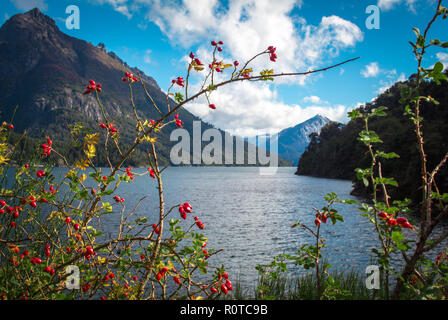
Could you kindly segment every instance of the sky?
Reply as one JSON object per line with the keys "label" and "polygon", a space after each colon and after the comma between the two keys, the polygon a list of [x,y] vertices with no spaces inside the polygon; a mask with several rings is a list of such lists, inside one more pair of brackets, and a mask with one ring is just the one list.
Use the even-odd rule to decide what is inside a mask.
{"label": "sky", "polygon": [[[242,82],[223,87],[212,93],[211,100],[216,106],[216,110],[209,109],[206,100],[198,99],[185,106],[189,111],[219,128],[241,136],[251,136],[265,132],[273,133],[302,122],[320,113],[334,121],[347,122],[347,112],[363,103],[369,102],[396,82],[405,80],[416,71],[416,61],[408,41],[415,40],[412,27],[423,29],[435,13],[436,0],[350,0],[346,1],[328,0],[169,0],[1,0],[0,5],[0,24],[15,14],[37,7],[54,19],[62,32],[95,44],[104,43],[108,51],[113,51],[131,66],[137,67],[155,79],[163,91],[168,89],[171,79],[186,75],[190,51],[208,65],[211,58],[211,40],[224,41],[223,50],[219,56],[227,62],[246,61],[269,46],[276,46],[277,62],[272,62],[266,54],[253,62],[254,70],[272,69],[276,72],[301,72],[328,66],[356,57],[360,59],[337,68],[313,75],[278,78],[273,82]],[[431,48],[424,61],[424,66],[429,67],[439,60],[448,66],[448,50]],[[69,30],[66,26],[66,7],[76,4],[80,14],[80,28]],[[429,35],[448,42],[448,20],[439,19],[433,26]],[[379,9],[378,29],[368,27],[366,21],[374,12],[365,10],[371,5]],[[197,73],[191,79],[190,94],[199,88],[205,73]],[[221,79],[227,79],[231,71],[225,71]]]}

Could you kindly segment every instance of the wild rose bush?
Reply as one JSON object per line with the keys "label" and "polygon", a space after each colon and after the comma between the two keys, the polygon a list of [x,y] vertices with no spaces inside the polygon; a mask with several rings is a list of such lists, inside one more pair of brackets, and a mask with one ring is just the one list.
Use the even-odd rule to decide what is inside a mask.
{"label": "wild rose bush", "polygon": [[[14,125],[5,123],[0,129],[0,159],[2,182],[0,197],[0,299],[174,299],[178,298],[197,299],[203,298],[214,299],[233,290],[231,281],[224,268],[209,265],[209,259],[220,251],[210,248],[202,231],[206,227],[194,213],[194,203],[165,204],[162,175],[165,168],[159,167],[155,142],[161,130],[170,130],[173,126],[182,127],[183,123],[177,112],[183,105],[203,95],[207,100],[211,109],[218,108],[210,101],[212,92],[221,86],[240,81],[268,81],[280,76],[302,75],[323,71],[353,60],[349,60],[327,68],[299,73],[275,74],[273,69],[263,69],[257,76],[249,64],[256,58],[267,55],[272,63],[277,59],[276,47],[271,46],[242,65],[237,61],[226,63],[217,57],[223,50],[223,42],[212,41],[213,57],[207,68],[192,51],[186,77],[173,78],[167,94],[167,113],[162,113],[146,89],[141,76],[126,72],[121,80],[128,85],[136,126],[135,141],[124,151],[119,147],[120,128],[107,114],[101,100],[102,84],[90,79],[83,94],[95,96],[102,115],[96,132],[77,124],[73,125],[70,133],[77,142],[81,141],[82,158],[70,164],[49,136],[40,146],[42,159],[10,170],[7,164],[16,147],[7,143],[8,135]],[[137,179],[146,179],[149,187],[156,184],[158,192],[158,218],[149,222],[147,217],[133,217],[144,198],[136,203],[128,205],[126,199],[118,193],[119,184],[132,184]],[[132,96],[133,85],[141,84],[152,105],[160,115],[160,119],[142,119],[138,114]],[[147,145],[148,165],[146,173],[138,173],[132,168],[123,168],[123,164],[142,143]],[[119,213],[120,221],[116,235],[110,238],[102,236],[101,218],[114,212]],[[51,166],[40,166],[50,154],[57,154],[69,169],[61,181]],[[205,72],[203,84],[198,92],[189,97],[188,84],[192,72]],[[109,168],[96,168],[92,160],[100,143],[104,144]],[[116,150],[121,157],[113,163],[108,154],[109,150]],[[227,80],[219,82],[216,76],[232,70]],[[209,275],[206,281],[203,277],[197,277],[198,272]],[[6,185],[7,180],[13,173],[12,185]],[[174,98],[176,105],[171,107],[169,98]]]}

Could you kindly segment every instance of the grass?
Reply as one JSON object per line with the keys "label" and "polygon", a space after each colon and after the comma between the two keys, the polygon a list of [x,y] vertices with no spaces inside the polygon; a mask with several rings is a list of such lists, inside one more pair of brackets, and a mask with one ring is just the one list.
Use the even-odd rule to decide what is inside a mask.
{"label": "grass", "polygon": [[[234,281],[233,298],[239,300],[246,300],[250,299],[261,300],[314,300],[318,299],[317,286],[317,281],[314,273],[308,273],[295,278],[291,278],[285,275],[280,275],[277,279],[264,280],[264,282],[259,278],[254,289],[243,289],[239,280]],[[322,291],[324,295],[323,299],[351,300],[361,300],[382,299],[384,293],[377,290],[370,290],[366,288],[365,281],[365,275],[353,270],[348,271],[337,271],[329,272],[329,274],[334,280],[336,285],[330,288],[327,283],[328,276],[322,274]]]}

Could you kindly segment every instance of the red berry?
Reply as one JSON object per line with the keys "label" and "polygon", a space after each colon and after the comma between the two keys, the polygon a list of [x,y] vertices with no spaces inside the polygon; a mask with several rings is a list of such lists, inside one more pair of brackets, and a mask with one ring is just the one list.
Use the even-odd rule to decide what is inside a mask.
{"label": "red berry", "polygon": [[227,294],[228,293],[228,289],[224,283],[223,285],[222,283],[221,288],[222,293]]}
{"label": "red berry", "polygon": [[80,228],[80,227],[77,223],[75,225],[74,223],[74,228],[77,232]]}
{"label": "red berry", "polygon": [[211,45],[214,46],[216,46],[217,45],[216,41],[211,41]]}
{"label": "red berry", "polygon": [[314,223],[317,225],[315,226],[319,226],[321,223],[320,219],[316,218],[314,221]]}
{"label": "red berry", "polygon": [[390,226],[394,226],[397,225],[397,220],[393,218],[391,218],[387,220],[387,224]]}
{"label": "red berry", "polygon": [[179,277],[178,276],[174,276],[173,279],[176,284],[181,285],[181,281]]}
{"label": "red berry", "polygon": [[200,221],[196,221],[196,225],[197,225],[199,229],[204,229],[204,224]]}
{"label": "red berry", "polygon": [[213,109],[217,109],[216,108],[215,104],[211,104],[210,103],[209,108]]}

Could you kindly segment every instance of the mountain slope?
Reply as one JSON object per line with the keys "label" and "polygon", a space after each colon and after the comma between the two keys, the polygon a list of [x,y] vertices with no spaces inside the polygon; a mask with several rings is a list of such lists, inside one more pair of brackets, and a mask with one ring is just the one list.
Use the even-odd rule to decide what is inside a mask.
{"label": "mountain slope", "polygon": [[310,134],[315,133],[319,134],[322,127],[331,120],[321,115],[317,115],[293,127],[287,128],[272,136],[270,139],[263,136],[258,136],[257,145],[260,147],[270,149],[270,142],[274,143],[278,143],[278,154],[283,158],[291,162],[296,166],[300,157],[310,142]]}
{"label": "mountain slope", "polygon": [[[96,47],[85,41],[68,36],[59,30],[54,20],[43,14],[37,8],[26,13],[14,15],[0,28],[0,102],[1,120],[10,121],[14,113],[15,105],[19,106],[14,119],[16,131],[21,132],[26,129],[31,137],[41,138],[44,134],[49,135],[63,147],[70,141],[68,126],[77,122],[81,122],[91,129],[98,130],[98,122],[104,121],[94,95],[84,95],[84,88],[91,78],[104,87],[101,95],[106,115],[113,120],[120,131],[120,141],[124,146],[132,143],[135,132],[135,120],[130,102],[128,85],[120,80],[126,72],[138,73],[139,69],[131,68],[112,52],[107,52],[103,44]],[[133,95],[138,115],[145,119],[158,119],[160,115],[149,102],[140,84],[133,86]],[[153,78],[147,76],[141,73],[148,91],[162,112],[168,111],[166,97]],[[158,137],[157,146],[161,163],[168,164],[171,147],[176,143],[169,140],[170,130],[162,130]],[[201,120],[186,110],[181,110],[179,114],[185,129],[192,135],[193,121]],[[140,163],[146,156],[143,148],[134,154],[135,163]],[[212,128],[208,123],[201,122],[202,131]],[[104,157],[99,156],[96,160],[98,164],[105,165]],[[175,106],[175,102],[170,99],[170,105]]]}

